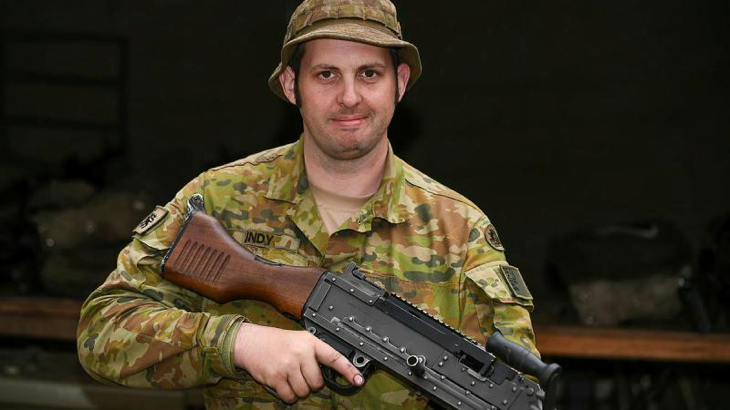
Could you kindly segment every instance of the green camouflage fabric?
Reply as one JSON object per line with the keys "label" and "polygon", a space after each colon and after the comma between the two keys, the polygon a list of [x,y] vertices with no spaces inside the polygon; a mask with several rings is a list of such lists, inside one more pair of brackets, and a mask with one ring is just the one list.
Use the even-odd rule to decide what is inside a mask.
{"label": "green camouflage fabric", "polygon": [[[174,389],[205,385],[205,402],[208,409],[250,408],[273,409],[285,406],[233,364],[232,345],[235,333],[243,321],[289,329],[301,329],[298,324],[280,315],[270,306],[256,301],[238,301],[221,305],[164,280],[159,273],[160,261],[182,224],[188,198],[197,192],[204,196],[206,213],[215,216],[235,239],[256,254],[273,261],[300,266],[322,266],[339,273],[353,260],[371,280],[402,296],[483,344],[496,326],[506,337],[537,353],[529,314],[532,300],[515,296],[499,270],[507,263],[500,246],[489,245],[487,233],[490,221],[473,203],[416,170],[390,153],[384,178],[378,191],[357,213],[330,236],[326,231],[304,173],[302,141],[260,153],[205,172],[188,184],[164,208],[168,214],[132,241],[119,255],[117,268],[83,305],[78,330],[78,354],[83,367],[98,381],[136,387]],[[331,408],[406,409],[425,408],[428,401],[385,373],[376,371],[357,395],[338,396],[326,388],[295,404],[292,408]]]}

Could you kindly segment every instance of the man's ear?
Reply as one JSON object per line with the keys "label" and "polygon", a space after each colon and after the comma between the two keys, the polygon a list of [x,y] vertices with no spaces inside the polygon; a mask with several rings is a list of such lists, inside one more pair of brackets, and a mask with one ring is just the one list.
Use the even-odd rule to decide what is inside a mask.
{"label": "man's ear", "polygon": [[410,76],[410,68],[406,63],[401,63],[397,68],[397,75],[398,97],[398,102],[401,101],[406,91],[407,86]]}
{"label": "man's ear", "polygon": [[287,66],[283,72],[279,76],[279,81],[284,94],[291,103],[297,105],[295,87],[296,76],[291,67]]}

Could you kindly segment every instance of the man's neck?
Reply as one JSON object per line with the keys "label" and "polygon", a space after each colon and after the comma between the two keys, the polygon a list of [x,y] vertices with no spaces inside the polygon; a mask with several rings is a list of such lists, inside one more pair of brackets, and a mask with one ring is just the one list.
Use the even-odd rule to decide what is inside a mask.
{"label": "man's neck", "polygon": [[379,187],[385,170],[389,147],[387,138],[383,139],[372,151],[360,158],[348,160],[338,160],[327,156],[318,150],[316,146],[305,138],[304,145],[304,155],[307,178],[319,187],[332,192],[337,192],[343,196],[360,197],[374,194]]}

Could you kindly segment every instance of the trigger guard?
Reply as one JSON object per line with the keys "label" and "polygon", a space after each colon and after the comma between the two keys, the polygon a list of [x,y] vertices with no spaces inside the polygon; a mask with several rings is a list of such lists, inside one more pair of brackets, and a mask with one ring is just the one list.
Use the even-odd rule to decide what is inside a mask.
{"label": "trigger guard", "polygon": [[[334,370],[326,366],[321,366],[322,374],[326,385],[332,390],[341,395],[351,395],[357,392],[362,386],[357,386],[350,384],[339,383],[337,380],[338,373]],[[367,380],[372,370],[372,365],[367,365],[363,368],[360,371],[365,381]]]}

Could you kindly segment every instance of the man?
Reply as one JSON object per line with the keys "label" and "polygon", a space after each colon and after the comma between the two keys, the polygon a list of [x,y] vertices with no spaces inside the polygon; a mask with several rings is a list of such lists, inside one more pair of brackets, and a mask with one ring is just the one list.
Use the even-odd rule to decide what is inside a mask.
{"label": "man", "polygon": [[133,241],[120,254],[117,268],[84,305],[78,331],[78,347],[81,364],[98,380],[138,387],[179,388],[204,385],[207,408],[275,408],[277,399],[263,388],[273,389],[280,400],[304,408],[424,408],[427,401],[382,371],[374,373],[355,396],[341,397],[324,388],[318,364],[330,366],[353,384],[362,385],[362,376],[346,358],[261,302],[241,301],[220,305],[164,280],[158,273],[160,261],[182,224],[188,198],[197,192],[204,196],[206,212],[217,218],[236,240],[263,258],[291,265],[322,266],[338,273],[352,260],[372,280],[405,298],[483,343],[496,326],[510,339],[536,351],[528,311],[533,305],[525,285],[508,285],[499,272],[507,266],[497,232],[477,206],[394,157],[386,133],[397,103],[421,73],[420,61],[416,47],[402,40],[394,6],[387,0],[307,0],[294,12],[288,27],[279,65],[268,82],[274,93],[299,107],[305,128],[301,140],[205,172],[185,186],[169,204],[158,208],[136,228]]}

